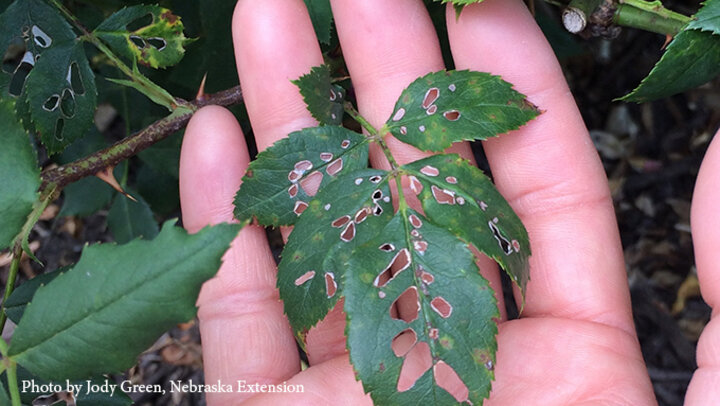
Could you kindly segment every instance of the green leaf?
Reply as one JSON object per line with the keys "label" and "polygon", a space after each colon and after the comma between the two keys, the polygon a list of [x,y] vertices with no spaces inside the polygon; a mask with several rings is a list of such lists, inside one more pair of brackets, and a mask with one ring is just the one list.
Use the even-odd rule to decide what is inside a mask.
{"label": "green leaf", "polygon": [[670,44],[661,58],[649,74],[642,81],[638,87],[628,94],[618,99],[620,100],[642,103],[676,94],[703,84],[720,74],[720,38],[710,33],[697,30],[684,30],[679,33]]}
{"label": "green leaf", "polygon": [[143,162],[157,172],[164,173],[179,180],[179,170],[180,152],[184,135],[184,130],[182,130],[156,143],[150,147],[140,152],[138,156]]}
{"label": "green leaf", "polygon": [[304,0],[309,13],[317,37],[319,41],[325,44],[330,44],[333,16],[331,6],[329,0]]}
{"label": "green leaf", "polygon": [[138,192],[150,206],[153,212],[161,216],[167,216],[179,209],[180,205],[179,198],[179,190],[178,179],[163,172],[156,172],[153,168],[146,164],[140,166],[137,170],[136,183],[135,185]]}
{"label": "green leaf", "polygon": [[206,228],[191,236],[170,221],[166,223],[158,236],[152,241],[135,240],[125,245],[99,244],[86,247],[78,263],[71,269],[37,291],[15,331],[9,351],[10,357],[34,374],[46,379],[82,379],[92,375],[116,372],[129,368],[136,362],[136,356],[150,345],[164,331],[176,324],[193,318],[196,312],[195,303],[201,284],[215,274],[220,264],[220,259],[240,227],[226,224]]}
{"label": "green leaf", "polygon": [[[185,37],[183,31],[184,27],[179,17],[173,15],[170,10],[154,5],[138,5],[124,8],[116,12],[96,28],[94,32],[99,38],[109,44],[114,51],[141,64],[157,68],[164,68],[178,63],[182,58],[185,51],[184,46],[189,40]],[[133,30],[128,30],[128,26],[139,23],[143,26]],[[152,17],[152,21],[144,22],[148,15]]]}
{"label": "green leaf", "polygon": [[342,175],[322,189],[299,218],[284,249],[278,269],[278,286],[290,324],[302,341],[307,330],[321,320],[334,305],[342,294],[342,277],[346,268],[344,264],[354,248],[375,236],[390,219],[393,211],[387,178],[388,172],[372,169],[365,169]]}
{"label": "green leaf", "polygon": [[313,67],[309,73],[291,82],[298,86],[309,111],[314,118],[322,125],[338,125],[342,123],[344,109],[343,105],[345,98],[345,93],[342,87],[335,85],[331,83],[330,70],[326,64],[321,66]]}
{"label": "green leaf", "polygon": [[403,166],[410,178],[411,190],[416,193],[421,201],[425,215],[436,225],[448,230],[498,262],[524,293],[529,277],[529,267],[530,245],[528,235],[521,221],[492,183],[479,169],[457,155],[435,155]]}
{"label": "green leaf", "polygon": [[404,90],[395,106],[392,115],[385,124],[390,132],[400,140],[415,146],[422,150],[439,151],[448,147],[454,142],[465,140],[483,140],[518,128],[539,114],[537,108],[526,100],[524,96],[512,89],[512,85],[495,76],[486,73],[467,71],[439,71],[417,79]]}
{"label": "green leaf", "polygon": [[368,147],[366,140],[362,135],[340,127],[325,126],[305,129],[291,134],[259,154],[256,160],[250,164],[235,200],[235,217],[242,221],[250,219],[255,216],[260,224],[277,226],[294,224],[302,210],[317,190],[315,186],[321,178],[320,191],[339,174],[367,167]]}
{"label": "green leaf", "polygon": [[[389,405],[432,405],[466,403],[480,405],[489,394],[495,361],[498,309],[493,292],[476,267],[474,257],[463,242],[447,231],[436,226],[413,210],[401,209],[379,235],[357,249],[348,264],[344,279],[345,309],[347,316],[347,341],[351,361],[366,391],[370,393],[376,404]],[[468,391],[467,395],[455,398],[444,389],[447,385],[435,377],[444,370],[452,369]],[[422,375],[415,381],[407,375],[399,381],[401,370],[412,362],[423,364]],[[408,302],[400,314],[392,305],[401,297]]]}
{"label": "green leaf", "polygon": [[686,29],[694,29],[704,31],[709,31],[720,36],[720,1],[714,0],[706,0],[700,9],[695,15],[693,20],[688,24]]}
{"label": "green leaf", "polygon": [[[25,88],[24,81],[26,73],[32,69],[39,55],[59,45],[63,45],[75,39],[75,35],[66,20],[52,7],[39,0],[19,0],[12,3],[0,16],[0,54],[4,55],[11,44],[24,44],[24,54],[20,62],[9,75],[2,69],[0,75],[6,79],[10,77],[8,81],[10,93],[8,95],[8,88],[3,89],[0,98],[16,97],[23,93]],[[0,83],[6,81],[0,79]]]}
{"label": "green leaf", "polygon": [[125,196],[119,193],[115,195],[114,201],[108,213],[107,221],[109,229],[113,235],[117,243],[122,244],[126,243],[136,238],[141,237],[146,240],[152,240],[158,233],[158,225],[149,206],[140,195],[131,190],[126,189],[127,193],[137,199],[136,203]]}
{"label": "green leaf", "polygon": [[113,83],[124,86],[132,88],[138,91],[146,96],[150,99],[157,104],[170,108],[168,100],[173,100],[173,97],[164,89],[158,86],[154,86],[153,90],[156,92],[148,92],[144,86],[136,82],[129,80],[110,78],[104,78]]}
{"label": "green leaf", "polygon": [[16,288],[11,295],[3,305],[8,318],[18,325],[24,312],[27,304],[30,303],[37,289],[41,286],[45,285],[69,269],[71,267],[63,267],[53,271],[39,275],[25,282]]}
{"label": "green leaf", "polygon": [[82,43],[70,42],[63,45],[56,46],[44,51],[27,78],[27,100],[33,123],[49,153],[53,154],[61,151],[72,142],[86,134],[93,122],[97,96],[93,73],[85,55]]}
{"label": "green leaf", "polygon": [[9,397],[9,394],[6,389],[5,386],[1,380],[0,382],[0,405],[4,405],[3,406],[7,405],[11,405],[11,401]]}
{"label": "green leaf", "polygon": [[40,185],[40,171],[37,165],[36,157],[28,136],[14,115],[11,104],[7,102],[0,102],[0,155],[0,172],[3,178],[0,182],[0,250],[9,247],[22,228],[33,207],[34,202],[38,199],[37,191]]}

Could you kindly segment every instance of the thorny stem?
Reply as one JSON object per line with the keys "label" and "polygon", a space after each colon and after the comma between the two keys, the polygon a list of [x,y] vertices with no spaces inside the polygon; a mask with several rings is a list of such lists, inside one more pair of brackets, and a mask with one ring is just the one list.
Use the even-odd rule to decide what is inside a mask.
{"label": "thorny stem", "polygon": [[50,2],[84,35],[80,38],[91,43],[110,59],[116,67],[142,88],[144,93],[153,100],[173,111],[182,101],[174,98],[165,90],[151,81],[146,77],[137,71],[132,69],[128,66],[118,57],[97,37],[84,26],[68,9],[63,6],[59,0],[50,0]]}
{"label": "thorny stem", "polygon": [[563,5],[583,4],[590,12],[587,16],[587,25],[606,26],[615,25],[636,28],[661,34],[673,36],[680,32],[685,25],[692,20],[692,18],[665,8],[659,0],[650,1],[640,0],[577,0],[573,1],[561,0],[545,0],[548,4]]}
{"label": "thorny stem", "polygon": [[157,121],[130,137],[121,140],[107,148],[68,164],[44,171],[41,175],[42,180],[41,191],[45,190],[51,185],[58,187],[57,192],[65,186],[82,178],[94,175],[108,167],[113,167],[167,137],[185,126],[198,108],[207,105],[213,105],[228,106],[242,102],[242,92],[239,86],[219,92],[204,96],[201,100],[197,100],[187,103],[189,108],[179,108],[168,116]]}
{"label": "thorny stem", "polygon": [[674,36],[681,31],[684,26],[690,22],[692,18],[667,9],[658,1],[649,2],[638,0],[620,0],[620,4],[613,18],[613,22],[619,25],[642,29],[648,31],[666,35]]}

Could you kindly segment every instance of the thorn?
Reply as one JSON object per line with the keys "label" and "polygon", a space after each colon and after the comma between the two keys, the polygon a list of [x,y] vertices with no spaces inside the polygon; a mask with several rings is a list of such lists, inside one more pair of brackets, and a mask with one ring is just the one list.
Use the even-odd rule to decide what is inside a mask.
{"label": "thorn", "polygon": [[138,201],[132,196],[127,193],[123,189],[118,183],[113,174],[114,167],[107,167],[94,175],[108,184],[114,189],[125,196],[129,199],[137,203]]}
{"label": "thorn", "polygon": [[674,38],[672,35],[666,34],[666,38],[664,43],[661,48],[661,50],[665,50],[666,48],[669,44]]}
{"label": "thorn", "polygon": [[205,73],[202,79],[196,96],[196,100],[199,101],[204,101],[206,96],[205,91],[205,86],[207,77],[207,73]]}

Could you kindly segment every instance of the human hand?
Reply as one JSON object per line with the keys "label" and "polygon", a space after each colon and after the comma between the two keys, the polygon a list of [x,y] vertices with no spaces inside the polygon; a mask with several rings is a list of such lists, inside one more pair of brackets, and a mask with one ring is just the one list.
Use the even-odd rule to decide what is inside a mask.
{"label": "human hand", "polygon": [[[651,405],[656,403],[634,330],[622,252],[606,176],[552,51],[520,0],[490,0],[465,9],[457,22],[451,8],[448,13],[448,30],[456,67],[499,74],[545,113],[519,130],[483,143],[498,187],[527,226],[533,248],[531,276],[522,320],[507,321],[504,313],[499,325],[496,378],[488,405],[519,404],[546,405],[595,403],[604,404]],[[306,337],[310,368],[300,373],[297,349],[275,288],[275,266],[262,229],[248,225],[234,242],[217,277],[205,284],[198,301],[207,382],[283,383],[304,385],[305,393],[254,394],[250,393],[208,394],[209,404],[231,404],[247,399],[249,404],[370,404],[347,359],[344,336],[344,316],[339,305]],[[323,62],[314,32],[301,0],[240,1],[235,11],[233,31],[240,80],[258,148],[262,150],[290,132],[316,125],[291,81]],[[344,54],[355,88],[360,112],[378,127],[391,113],[398,94],[416,77],[444,68],[437,37],[421,0],[332,0],[332,5]],[[239,126],[227,111],[212,106],[197,113],[186,130],[180,170],[183,217],[186,228],[194,232],[206,224],[232,220],[232,201],[249,159]],[[400,164],[426,155],[391,138],[387,141]],[[498,268],[486,259],[479,262],[483,274],[498,292],[500,285]],[[457,144],[452,150],[472,160],[468,144]],[[384,168],[383,155],[373,151],[370,163]],[[498,305],[504,310],[501,294]]]}

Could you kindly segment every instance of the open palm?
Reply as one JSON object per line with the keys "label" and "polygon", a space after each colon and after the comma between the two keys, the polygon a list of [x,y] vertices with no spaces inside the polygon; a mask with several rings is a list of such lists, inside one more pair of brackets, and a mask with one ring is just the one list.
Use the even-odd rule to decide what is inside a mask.
{"label": "open palm", "polygon": [[[521,320],[500,321],[496,376],[489,405],[563,405],[567,404],[646,405],[656,404],[634,330],[622,252],[606,176],[552,51],[520,0],[489,0],[465,9],[458,21],[450,7],[447,22],[455,68],[485,71],[503,76],[545,113],[518,131],[483,143],[498,187],[522,219],[529,232],[533,252],[526,304]],[[209,404],[231,404],[246,400],[252,404],[370,404],[348,362],[344,340],[344,316],[339,307],[307,335],[310,368],[300,372],[296,346],[275,287],[275,266],[262,229],[247,226],[233,244],[217,277],[205,284],[199,300],[206,382],[291,383],[304,385],[305,393],[256,394],[250,393],[208,394]],[[262,150],[292,131],[316,125],[291,81],[323,62],[303,0],[240,0],[236,9],[233,30],[239,76],[258,148]],[[391,114],[396,97],[416,77],[444,68],[436,33],[421,0],[332,0],[332,5],[344,56],[352,78],[360,111],[373,125],[381,124]],[[197,113],[187,128],[181,159],[181,196],[184,224],[191,231],[232,218],[232,199],[250,158],[240,128],[229,112],[212,106]],[[400,164],[423,157],[423,153],[393,139],[387,141]],[[483,274],[498,291],[501,284],[497,267],[486,259],[478,261]],[[456,144],[450,149],[472,160],[468,144]],[[387,167],[381,155],[371,151],[372,166]]]}

